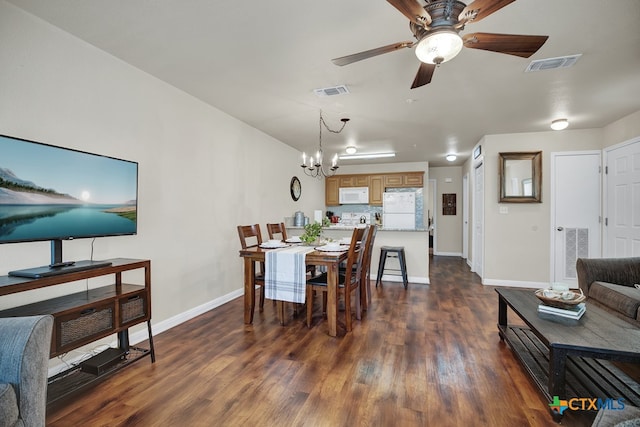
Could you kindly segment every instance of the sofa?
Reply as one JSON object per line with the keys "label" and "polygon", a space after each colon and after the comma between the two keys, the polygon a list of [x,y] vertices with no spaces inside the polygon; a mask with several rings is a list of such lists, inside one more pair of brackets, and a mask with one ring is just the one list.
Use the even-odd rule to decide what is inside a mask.
{"label": "sofa", "polygon": [[0,426],[14,427],[21,426],[30,427],[45,426],[46,402],[48,368],[53,322],[53,317],[48,315],[37,316],[0,318]]}
{"label": "sofa", "polygon": [[640,290],[633,285],[640,284],[640,257],[633,257],[629,258],[578,258],[576,265],[579,286],[583,293],[587,296],[590,303],[595,303],[617,316],[640,326]]}

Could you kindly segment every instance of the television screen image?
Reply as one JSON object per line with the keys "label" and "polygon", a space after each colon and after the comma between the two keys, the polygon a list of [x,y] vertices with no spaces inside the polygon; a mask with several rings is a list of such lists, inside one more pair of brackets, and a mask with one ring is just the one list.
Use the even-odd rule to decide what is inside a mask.
{"label": "television screen image", "polygon": [[138,163],[6,136],[0,135],[0,243],[10,243],[30,241],[57,240],[137,234],[137,183]]}

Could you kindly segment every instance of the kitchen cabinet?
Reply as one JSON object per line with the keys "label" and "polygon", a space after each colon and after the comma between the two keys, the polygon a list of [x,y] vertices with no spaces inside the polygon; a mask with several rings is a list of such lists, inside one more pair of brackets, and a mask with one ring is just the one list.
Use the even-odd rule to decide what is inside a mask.
{"label": "kitchen cabinet", "polygon": [[402,187],[403,185],[403,176],[400,174],[390,174],[384,176],[384,184],[385,188],[388,187]]}
{"label": "kitchen cabinet", "polygon": [[369,178],[369,204],[371,205],[382,206],[383,202],[383,194],[385,189],[384,182],[384,175],[371,175]]}
{"label": "kitchen cabinet", "polygon": [[325,179],[325,202],[326,206],[335,206],[339,205],[339,176],[333,176]]}
{"label": "kitchen cabinet", "polygon": [[362,174],[336,175],[325,179],[325,202],[326,206],[339,206],[339,188],[354,187],[369,187],[369,205],[382,206],[383,194],[386,188],[424,187],[424,172],[393,172],[395,173],[375,174]]}
{"label": "kitchen cabinet", "polygon": [[422,187],[423,185],[424,174],[421,172],[405,172],[407,173],[402,173],[386,174],[385,177],[385,183],[384,181],[385,188],[391,188],[414,187]]}
{"label": "kitchen cabinet", "polygon": [[349,175],[344,175],[346,176],[338,176],[338,184],[340,188],[349,187],[354,187],[354,183],[353,176]]}
{"label": "kitchen cabinet", "polygon": [[338,182],[339,188],[352,187],[365,187],[369,186],[369,175],[338,175]]}
{"label": "kitchen cabinet", "polygon": [[403,175],[403,186],[408,187],[423,187],[424,183],[424,174],[421,172],[417,173],[407,173]]}

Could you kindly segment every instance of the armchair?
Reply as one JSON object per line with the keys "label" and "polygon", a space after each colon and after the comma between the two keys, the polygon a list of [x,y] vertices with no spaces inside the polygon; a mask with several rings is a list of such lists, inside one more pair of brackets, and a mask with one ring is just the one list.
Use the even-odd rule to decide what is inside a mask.
{"label": "armchair", "polygon": [[50,351],[53,321],[53,317],[49,315],[39,316],[0,318],[0,426],[15,426],[36,427],[45,426],[48,363]]}

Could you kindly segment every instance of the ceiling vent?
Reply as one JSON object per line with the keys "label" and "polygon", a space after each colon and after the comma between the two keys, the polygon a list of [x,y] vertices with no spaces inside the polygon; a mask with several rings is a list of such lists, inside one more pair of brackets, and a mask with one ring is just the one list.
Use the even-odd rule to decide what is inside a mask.
{"label": "ceiling vent", "polygon": [[338,86],[318,89],[314,89],[314,93],[319,97],[324,97],[348,94],[349,92],[348,88],[344,85],[340,85]]}
{"label": "ceiling vent", "polygon": [[574,65],[583,54],[574,55],[552,58],[537,60],[532,61],[528,66],[525,71],[526,72],[542,71],[546,70],[570,67]]}

